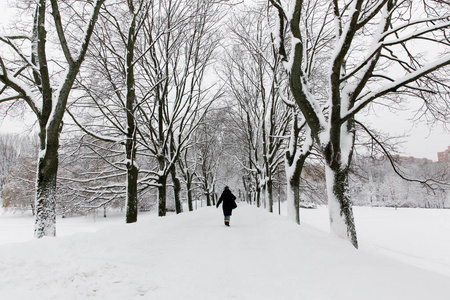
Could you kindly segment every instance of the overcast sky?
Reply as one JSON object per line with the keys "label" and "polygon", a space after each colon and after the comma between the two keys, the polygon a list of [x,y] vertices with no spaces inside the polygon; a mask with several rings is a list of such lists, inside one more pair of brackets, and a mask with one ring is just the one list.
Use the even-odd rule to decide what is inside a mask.
{"label": "overcast sky", "polygon": [[399,112],[395,114],[387,109],[381,109],[379,108],[376,113],[371,115],[370,117],[360,114],[357,118],[361,121],[370,123],[372,128],[380,130],[393,136],[400,136],[405,135],[404,142],[400,148],[405,156],[412,156],[418,158],[427,158],[437,162],[437,152],[445,151],[449,145],[450,147],[450,133],[445,130],[443,124],[438,124],[432,128],[423,123],[415,124],[409,119],[414,112],[413,111]]}
{"label": "overcast sky", "polygon": [[[377,116],[372,116],[369,118],[359,115],[358,120],[365,122],[368,118],[375,128],[380,129],[391,134],[404,135],[402,134],[410,135],[405,140],[403,147],[403,154],[407,156],[413,156],[419,158],[427,158],[437,162],[437,152],[446,150],[450,143],[450,133],[445,131],[442,126],[437,126],[430,130],[430,128],[424,124],[420,124],[415,126],[412,122],[408,120],[408,114],[396,115],[385,109],[378,111]],[[7,0],[0,0],[0,34],[4,32],[3,24],[7,22],[13,17],[12,13],[7,10]],[[23,132],[27,127],[24,128],[9,120],[6,120],[0,123],[0,132]],[[35,119],[26,122],[28,125],[33,123]],[[29,118],[35,118],[32,114]],[[18,122],[24,122],[24,119]]]}

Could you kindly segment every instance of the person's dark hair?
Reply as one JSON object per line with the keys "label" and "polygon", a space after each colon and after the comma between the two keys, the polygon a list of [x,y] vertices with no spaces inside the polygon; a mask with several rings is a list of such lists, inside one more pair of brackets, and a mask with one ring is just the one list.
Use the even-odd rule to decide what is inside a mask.
{"label": "person's dark hair", "polygon": [[229,188],[230,187],[226,186],[225,185],[224,190],[229,190]]}

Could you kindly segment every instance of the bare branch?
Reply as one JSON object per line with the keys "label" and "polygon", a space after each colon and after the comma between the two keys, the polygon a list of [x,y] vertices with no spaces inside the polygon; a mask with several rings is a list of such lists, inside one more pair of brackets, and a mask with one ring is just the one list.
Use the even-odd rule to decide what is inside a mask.
{"label": "bare branch", "polygon": [[356,120],[355,119],[355,123],[359,125],[371,138],[374,141],[378,144],[388,159],[393,169],[397,175],[401,178],[406,181],[419,183],[432,190],[435,190],[436,188],[433,184],[445,185],[450,186],[450,183],[444,182],[439,182],[434,179],[431,178],[423,180],[416,179],[412,179],[405,176],[398,168],[393,158],[390,153],[384,146],[372,133],[369,129],[360,122]]}

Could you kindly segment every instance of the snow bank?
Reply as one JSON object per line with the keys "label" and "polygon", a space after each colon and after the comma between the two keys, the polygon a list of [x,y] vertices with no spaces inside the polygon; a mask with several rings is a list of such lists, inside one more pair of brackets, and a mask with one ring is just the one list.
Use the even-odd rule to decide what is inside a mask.
{"label": "snow bank", "polygon": [[[447,235],[450,230],[450,210],[446,209],[395,208],[371,207],[365,207],[353,206],[360,249],[366,251],[386,255],[400,261],[450,277],[450,240]],[[301,221],[325,232],[331,232],[328,220],[328,209],[324,206],[318,206],[318,209],[310,210],[301,210]]]}
{"label": "snow bank", "polygon": [[397,299],[448,299],[448,277],[401,263],[385,256],[354,249],[349,243],[306,225],[299,226],[286,218],[240,203],[238,209],[233,212],[230,229],[224,226],[220,209],[204,208],[199,211],[161,218],[150,216],[141,217],[138,223],[111,225],[94,233],[85,233],[56,238],[46,238],[23,243],[0,245],[0,299],[187,299],[347,299]]}

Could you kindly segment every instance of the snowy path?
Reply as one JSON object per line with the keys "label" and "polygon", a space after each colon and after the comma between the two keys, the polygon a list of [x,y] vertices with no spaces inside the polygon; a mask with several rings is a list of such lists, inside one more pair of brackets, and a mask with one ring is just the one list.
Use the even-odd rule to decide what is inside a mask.
{"label": "snowy path", "polygon": [[346,242],[304,225],[300,227],[281,217],[269,214],[263,210],[241,204],[232,217],[230,229],[224,226],[220,209],[205,208],[195,212],[161,218],[147,216],[134,225],[113,225],[96,233],[85,233],[54,239],[48,238],[38,241],[0,246],[0,299],[171,299],[258,299],[347,299],[397,299],[448,299],[448,277],[406,265],[389,258],[355,250]]}

